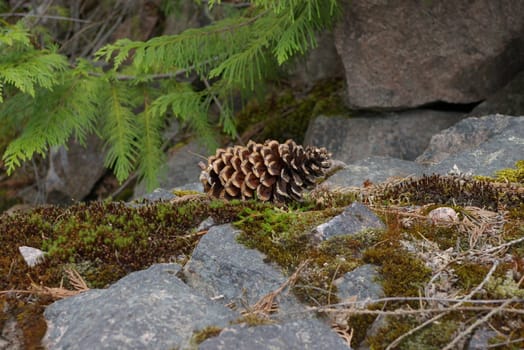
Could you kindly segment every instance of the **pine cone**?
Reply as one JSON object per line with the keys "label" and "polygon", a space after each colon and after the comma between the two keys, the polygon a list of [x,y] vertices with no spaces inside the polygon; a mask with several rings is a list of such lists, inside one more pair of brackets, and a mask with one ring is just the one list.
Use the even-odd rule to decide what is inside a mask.
{"label": "pine cone", "polygon": [[249,140],[247,147],[237,146],[217,150],[215,155],[208,158],[208,164],[200,163],[202,169],[200,180],[203,184],[205,192],[216,198],[235,199],[233,198],[244,199],[256,198],[263,201],[284,202],[301,199],[302,190],[314,186],[316,178],[324,175],[326,170],[330,165],[330,155],[325,148],[303,147],[290,140],[282,144],[274,140],[268,140],[262,145]]}

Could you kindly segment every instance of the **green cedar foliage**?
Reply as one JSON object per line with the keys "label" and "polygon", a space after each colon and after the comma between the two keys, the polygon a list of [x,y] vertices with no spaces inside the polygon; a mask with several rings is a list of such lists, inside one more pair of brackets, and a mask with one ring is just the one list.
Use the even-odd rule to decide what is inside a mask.
{"label": "green cedar foliage", "polygon": [[[0,26],[0,134],[14,128],[19,136],[7,146],[3,158],[8,174],[35,154],[45,155],[49,147],[63,145],[72,137],[84,143],[87,134],[95,132],[106,142],[106,166],[111,167],[119,181],[124,181],[136,168],[150,190],[157,185],[157,174],[163,162],[162,131],[168,117],[173,116],[194,129],[210,148],[216,147],[214,131],[208,120],[208,109],[214,102],[220,109],[219,125],[230,137],[236,134],[231,105],[234,95],[245,90],[252,90],[274,69],[316,45],[314,33],[331,25],[338,11],[337,0],[253,0],[248,8],[237,14],[202,28],[187,30],[180,34],[155,37],[145,42],[122,39],[97,51],[96,58],[109,64],[113,68],[105,71],[92,62],[83,59],[71,64],[53,48],[36,48],[31,42],[31,36],[21,24]],[[174,78],[182,73],[196,73],[206,86],[204,91],[195,91],[189,84],[180,82]],[[207,2],[211,8],[221,2],[216,0]]]}

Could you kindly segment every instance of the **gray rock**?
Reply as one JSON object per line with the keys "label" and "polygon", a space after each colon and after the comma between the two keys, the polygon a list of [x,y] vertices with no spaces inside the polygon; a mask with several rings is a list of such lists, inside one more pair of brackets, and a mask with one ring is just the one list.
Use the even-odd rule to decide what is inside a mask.
{"label": "gray rock", "polygon": [[175,264],[157,264],[146,270],[131,273],[105,290],[91,290],[70,298],[60,300],[47,307],[44,314],[49,326],[44,341],[48,349],[155,349],[188,348],[193,332],[209,326],[225,327],[232,320],[239,316],[233,311],[198,294],[187,286],[175,275],[181,267]]}
{"label": "gray rock", "polygon": [[[256,250],[247,248],[235,240],[240,231],[233,228],[230,224],[211,227],[206,235],[202,238],[193,252],[191,259],[185,266],[183,272],[187,284],[208,296],[225,304],[233,303],[238,307],[255,304],[259,299],[268,293],[273,291],[286,281],[287,277],[282,274],[280,270],[266,263],[264,254]],[[280,313],[284,314],[288,311],[295,311],[302,308],[292,295],[280,295],[279,301]]]}
{"label": "gray rock", "polygon": [[312,237],[314,241],[323,241],[336,236],[349,235],[356,234],[367,229],[385,229],[384,223],[370,210],[365,206],[358,202],[354,202],[344,210],[342,214],[336,216],[327,222],[316,227],[313,231]]}
{"label": "gray rock", "polygon": [[210,229],[212,226],[217,225],[212,217],[207,217],[206,219],[202,221],[196,229],[196,232]]}
{"label": "gray rock", "polygon": [[400,2],[384,1],[355,0],[343,2],[344,12],[335,29],[335,43],[343,62],[346,74],[348,105],[359,109],[381,108],[402,108],[418,106],[432,102],[468,103],[481,101],[505,85],[524,65],[524,41],[522,37],[524,25],[524,2],[509,0],[498,1],[480,0],[456,2],[422,1],[413,0]]}
{"label": "gray rock", "polygon": [[333,158],[340,160],[346,163],[351,163],[369,156],[388,156],[408,160],[413,160],[425,150],[434,134],[453,125],[463,117],[461,113],[426,110],[414,110],[397,113],[381,113],[350,117],[333,117],[319,116],[310,123],[306,134],[304,143],[321,147],[325,147],[333,154]]}
{"label": "gray rock", "polygon": [[[203,160],[199,155],[205,157],[208,155],[208,151],[198,140],[194,139],[185,145],[180,147],[174,151],[169,153],[167,161],[164,168],[160,173],[164,174],[168,174],[168,176],[163,176],[159,175],[159,179],[160,187],[165,188],[175,188],[189,184],[190,184],[198,180],[201,170],[198,165],[199,162]],[[138,183],[134,190],[134,197],[136,198],[144,195],[147,191],[144,183]],[[192,185],[190,189],[194,189]],[[197,188],[201,189],[202,187]]]}
{"label": "gray rock", "polygon": [[240,325],[227,328],[222,331],[219,336],[208,339],[201,343],[199,347],[200,350],[225,350],[234,349],[265,350],[283,350],[294,349],[299,350],[334,349],[346,350],[350,349],[328,326],[314,319],[308,320],[300,320],[279,324],[265,325],[254,327],[248,327],[244,325]]}
{"label": "gray rock", "polygon": [[516,116],[524,116],[524,70],[518,74],[505,86],[492,95],[490,95],[487,99],[472,110],[469,114],[469,116],[484,116],[497,113],[505,115]]}
{"label": "gray rock", "polygon": [[383,182],[392,177],[420,176],[426,171],[426,167],[411,161],[402,160],[396,158],[376,156],[372,156],[365,159],[357,161],[348,165],[343,169],[337,172],[323,183],[330,188],[337,188],[353,186],[360,187],[367,179],[375,184]]}
{"label": "gray rock", "polygon": [[15,316],[3,320],[3,323],[0,328],[0,349],[7,350],[19,350],[24,349],[24,336],[22,331],[18,325]]}
{"label": "gray rock", "polygon": [[488,348],[490,344],[489,340],[499,335],[495,331],[486,327],[482,326],[475,330],[469,341],[467,345],[466,350],[483,350]]}
{"label": "gray rock", "polygon": [[158,201],[169,201],[178,197],[171,191],[161,188],[157,188],[152,192],[145,195],[141,197],[147,201],[153,202]]}
{"label": "gray rock", "polygon": [[21,196],[26,202],[35,204],[48,203],[60,205],[68,205],[83,199],[91,192],[94,186],[106,171],[104,164],[105,153],[103,150],[103,143],[96,135],[90,135],[87,138],[85,147],[73,140],[69,141],[66,147],[53,147],[50,152],[49,163],[46,176],[43,182],[43,187],[39,189],[33,188],[22,189]]}
{"label": "gray rock", "polygon": [[373,300],[384,297],[385,294],[381,285],[379,282],[381,278],[377,265],[365,264],[345,274],[341,277],[334,281],[338,291],[337,294],[338,298],[343,302],[343,301],[356,296],[358,301],[364,301],[368,299]]}
{"label": "gray rock", "polygon": [[501,115],[489,115],[482,117],[472,117],[462,120],[451,127],[433,136],[427,148],[416,160],[418,163],[431,165],[436,164],[454,154],[469,150],[471,151],[481,144],[487,141],[491,138],[508,130],[513,130],[520,138],[524,137],[524,117],[517,117]]}
{"label": "gray rock", "polygon": [[437,164],[429,168],[428,173],[434,173],[445,174],[457,166],[461,173],[477,175],[493,176],[497,170],[515,166],[516,161],[523,159],[524,151],[524,123],[517,129],[511,129],[506,131],[491,138],[476,148],[472,150],[462,152],[449,157]]}
{"label": "gray rock", "polygon": [[300,57],[295,60],[295,65],[291,71],[292,84],[299,84],[306,87],[311,87],[317,82],[324,79],[344,78],[344,68],[340,57],[335,47],[333,33],[330,31],[325,31],[318,34],[316,38],[318,46],[310,50],[305,57]]}
{"label": "gray rock", "polygon": [[203,186],[201,182],[192,182],[176,187],[175,190],[188,191],[204,192],[203,187]]}

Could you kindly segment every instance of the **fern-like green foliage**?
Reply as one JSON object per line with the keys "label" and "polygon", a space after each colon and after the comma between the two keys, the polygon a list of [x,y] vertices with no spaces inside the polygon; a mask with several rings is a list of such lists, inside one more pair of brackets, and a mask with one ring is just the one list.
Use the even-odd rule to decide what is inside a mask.
{"label": "fern-like green foliage", "polygon": [[[37,48],[32,44],[30,34],[21,24],[0,26],[0,125],[17,129],[18,136],[5,150],[3,160],[9,173],[36,154],[44,155],[51,146],[65,145],[72,136],[84,143],[88,133],[96,132],[106,143],[106,166],[113,168],[118,180],[124,181],[136,168],[150,190],[157,185],[157,174],[163,163],[162,131],[168,117],[173,116],[192,128],[211,148],[216,147],[215,130],[208,120],[209,109],[212,104],[218,105],[220,110],[219,123],[223,131],[232,136],[236,134],[231,103],[234,94],[245,89],[253,89],[275,68],[316,45],[315,32],[330,26],[338,11],[337,0],[253,0],[250,7],[237,15],[198,29],[189,29],[178,35],[162,36],[144,42],[122,39],[97,51],[96,58],[111,65],[112,69],[104,71],[86,59],[71,63],[54,49]],[[178,82],[174,77],[180,72],[195,72],[208,88],[197,92],[187,83]],[[221,1],[208,1],[211,7],[218,5]]]}
{"label": "fern-like green foliage", "polygon": [[36,92],[36,88],[40,87],[48,89],[52,88],[57,82],[56,74],[65,70],[67,66],[67,59],[52,50],[35,50],[31,44],[27,30],[26,31],[19,21],[17,25],[9,26],[0,26],[0,102],[3,102],[3,92],[5,84],[11,84],[23,92],[29,94],[34,97]]}

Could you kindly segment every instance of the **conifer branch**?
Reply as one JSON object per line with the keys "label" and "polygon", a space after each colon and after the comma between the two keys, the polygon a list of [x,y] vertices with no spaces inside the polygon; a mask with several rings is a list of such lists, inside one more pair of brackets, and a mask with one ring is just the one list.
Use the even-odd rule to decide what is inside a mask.
{"label": "conifer branch", "polygon": [[[276,67],[315,46],[314,32],[331,26],[338,7],[336,0],[255,0],[238,16],[224,19],[205,27],[187,30],[177,35],[155,37],[145,42],[123,39],[99,49],[94,57],[109,62],[114,69],[104,71],[87,60],[79,59],[73,66],[55,49],[37,48],[32,44],[31,35],[20,20],[15,26],[0,21],[0,122],[5,127],[0,130],[0,138],[13,130],[18,130],[18,136],[6,149],[3,159],[9,173],[36,154],[44,154],[49,147],[64,145],[73,137],[85,143],[87,133],[96,132],[105,142],[107,153],[104,165],[113,168],[118,180],[122,181],[135,171],[148,182],[148,190],[156,184],[156,174],[162,163],[162,129],[166,118],[175,117],[193,129],[210,148],[216,148],[216,128],[210,124],[208,117],[210,105],[215,104],[220,110],[219,126],[230,136],[237,135],[230,102],[239,89],[253,89]],[[204,91],[196,91],[180,78],[191,73],[197,74],[207,87]],[[58,16],[51,19],[64,20],[76,20]],[[208,1],[211,7],[221,1]]]}

